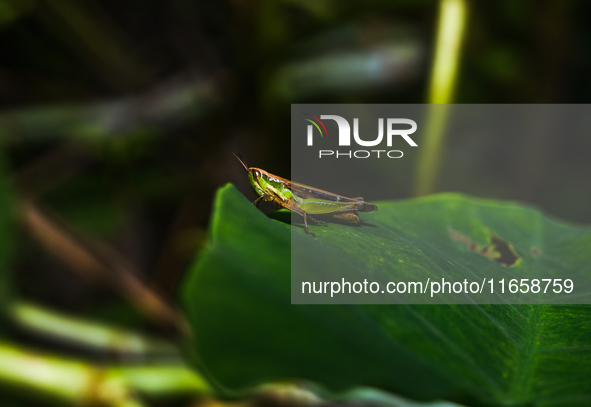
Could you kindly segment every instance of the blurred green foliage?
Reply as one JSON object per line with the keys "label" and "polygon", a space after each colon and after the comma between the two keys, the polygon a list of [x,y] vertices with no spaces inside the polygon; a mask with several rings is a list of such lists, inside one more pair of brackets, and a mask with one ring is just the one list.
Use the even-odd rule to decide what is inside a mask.
{"label": "blurred green foliage", "polygon": [[[201,252],[205,257],[190,271],[205,270],[203,277],[192,273],[189,279],[212,278],[211,269],[231,260],[218,251],[230,232],[240,230],[230,242],[244,260],[253,254],[249,238],[254,233],[267,250],[259,250],[246,275],[218,275],[221,284],[202,294],[199,287],[179,287],[184,292],[199,291],[199,297],[184,300],[193,317],[201,315],[194,304],[210,301],[216,305],[204,319],[209,329],[193,328],[214,351],[201,354],[215,373],[238,385],[278,376],[298,375],[336,385],[345,383],[330,363],[341,362],[351,384],[358,369],[342,354],[355,355],[360,366],[372,368],[371,360],[381,360],[374,377],[399,377],[400,383],[373,381],[376,385],[425,398],[458,389],[450,398],[477,400],[534,400],[528,392],[548,384],[525,371],[539,360],[522,364],[523,376],[515,382],[513,396],[506,392],[509,381],[488,372],[505,358],[480,365],[474,352],[442,354],[435,332],[424,332],[424,320],[461,337],[457,341],[473,352],[479,345],[490,359],[499,346],[483,346],[498,336],[468,338],[459,322],[480,323],[484,315],[502,322],[489,329],[498,335],[510,317],[522,321],[509,348],[522,358],[535,343],[536,316],[560,321],[543,326],[559,327],[547,336],[552,345],[571,338],[572,329],[585,329],[586,307],[564,309],[562,318],[553,307],[508,309],[488,307],[482,309],[402,307],[393,313],[413,338],[426,334],[413,351],[401,340],[399,355],[365,346],[377,337],[387,346],[384,331],[353,329],[348,308],[336,316],[325,310],[338,331],[318,330],[322,314],[310,313],[307,307],[291,308],[285,295],[289,254],[287,225],[269,221],[234,195],[222,205],[237,205],[234,216],[218,206],[210,241],[206,238],[215,190],[230,181],[251,192],[231,152],[240,152],[252,162],[288,176],[289,108],[291,103],[425,103],[429,68],[433,60],[438,2],[433,0],[372,0],[363,2],[327,0],[244,1],[144,0],[0,0],[0,251],[0,305],[21,304],[22,298],[33,299],[93,324],[92,317],[117,325],[163,336],[178,344],[178,332],[154,323],[120,284],[130,279],[158,298],[171,298],[188,259]],[[495,2],[470,2],[465,46],[462,52],[455,99],[458,103],[587,103],[591,94],[588,15],[591,7],[587,1],[504,0]],[[562,135],[532,132],[513,142],[505,156],[495,139],[448,140],[438,188],[488,197],[524,200],[573,221],[590,221],[591,188],[584,188],[591,168],[586,156],[591,138],[568,145]],[[120,362],[128,371],[127,355],[114,355],[110,346],[93,350],[53,338],[48,332],[14,326],[14,315],[3,313],[1,330],[26,360],[29,349],[42,349],[59,354],[54,361],[80,355],[75,365],[94,376],[102,363]],[[105,279],[88,277],[61,252],[41,249],[52,239],[41,240],[24,220],[22,209],[31,202],[45,215],[54,229],[67,235],[107,270],[119,270]],[[557,358],[555,366],[544,365],[553,381],[561,373],[565,389],[581,390],[576,372],[587,373],[583,347],[564,357],[553,349],[539,358],[542,363]],[[390,407],[417,404],[382,394],[344,400],[330,393],[330,400]],[[311,374],[301,357],[320,341],[326,345],[325,364]],[[407,198],[413,188],[410,174],[399,174],[391,198]],[[17,396],[45,406],[44,395],[33,386]],[[409,372],[385,363],[398,357],[416,363]],[[279,360],[260,352],[264,344],[294,365],[278,366]],[[331,224],[322,234],[349,231],[352,237],[364,231]],[[449,361],[458,375],[448,381],[439,368]],[[470,384],[488,378],[492,385],[485,393]],[[174,368],[181,378],[199,379],[195,371]],[[469,362],[486,373],[470,377]],[[257,283],[269,285],[262,296],[253,291]],[[424,373],[422,381],[408,383],[411,377]],[[373,359],[362,358],[357,352],[370,352]],[[548,402],[575,404],[567,398]],[[478,264],[488,264],[488,259],[473,257]],[[23,379],[35,379],[24,370]],[[49,331],[62,331],[59,323]],[[287,343],[293,355],[284,354]]]}
{"label": "blurred green foliage", "polygon": [[11,270],[11,261],[14,257],[15,244],[14,239],[15,234],[14,229],[15,199],[14,201],[13,190],[9,183],[9,179],[6,170],[6,164],[4,154],[0,150],[0,311],[8,306],[13,296],[12,292],[13,288]]}

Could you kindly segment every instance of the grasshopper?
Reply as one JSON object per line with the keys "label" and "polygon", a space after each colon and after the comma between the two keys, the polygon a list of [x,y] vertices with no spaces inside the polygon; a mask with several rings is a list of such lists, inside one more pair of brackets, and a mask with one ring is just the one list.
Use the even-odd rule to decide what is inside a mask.
{"label": "grasshopper", "polygon": [[310,215],[326,215],[343,222],[356,224],[361,222],[357,212],[374,212],[378,209],[376,205],[364,201],[362,197],[349,198],[295,182],[286,179],[275,175],[256,167],[248,167],[242,158],[234,154],[247,171],[251,187],[258,197],[253,203],[257,207],[261,200],[272,202],[278,206],[285,208],[302,216],[304,219],[305,233],[315,238],[315,235],[308,230],[308,220],[321,225],[327,226],[326,222],[317,219]]}

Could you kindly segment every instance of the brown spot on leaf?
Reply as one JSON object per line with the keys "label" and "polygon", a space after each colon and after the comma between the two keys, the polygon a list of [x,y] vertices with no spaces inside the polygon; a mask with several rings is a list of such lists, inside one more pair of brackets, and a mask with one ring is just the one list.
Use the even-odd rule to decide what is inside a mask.
{"label": "brown spot on leaf", "polygon": [[481,247],[478,243],[473,241],[467,236],[448,227],[448,232],[450,236],[454,241],[458,241],[464,244],[469,250],[479,254],[499,264],[504,267],[509,267],[515,265],[520,259],[509,242],[497,236],[491,231],[489,231],[490,236],[490,240],[489,244]]}
{"label": "brown spot on leaf", "polygon": [[531,249],[531,253],[533,256],[537,256],[540,255],[540,250],[538,248],[534,247]]}

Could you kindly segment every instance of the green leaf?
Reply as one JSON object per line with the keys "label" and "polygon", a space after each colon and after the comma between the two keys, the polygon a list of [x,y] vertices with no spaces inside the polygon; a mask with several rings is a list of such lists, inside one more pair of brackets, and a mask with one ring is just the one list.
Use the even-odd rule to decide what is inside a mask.
{"label": "green leaf", "polygon": [[[580,305],[292,305],[290,294],[290,225],[266,217],[232,186],[228,185],[218,192],[211,229],[211,242],[188,273],[181,287],[182,302],[194,331],[193,350],[200,362],[221,385],[236,389],[271,380],[295,378],[313,381],[336,391],[365,386],[376,387],[417,400],[443,399],[475,405],[532,405],[547,406],[588,405],[591,399],[591,306]],[[402,256],[419,243],[461,264],[466,261],[469,266],[502,268],[484,248],[489,238],[484,224],[509,243],[520,260],[508,269],[552,274],[551,264],[560,265],[566,270],[591,271],[591,229],[566,225],[549,219],[535,210],[512,203],[478,200],[455,194],[443,194],[414,200],[378,203],[379,212],[361,215],[364,221],[377,227],[354,227],[331,223],[327,228],[312,226],[317,238],[307,237],[299,227],[293,239],[307,239],[308,256],[327,257],[326,268],[339,267],[360,257],[366,263],[373,256]],[[382,234],[390,238],[387,245],[378,245],[375,240]],[[480,252],[463,235],[471,235]],[[330,263],[338,256],[343,260],[335,266]],[[425,259],[415,255],[418,265]]]}

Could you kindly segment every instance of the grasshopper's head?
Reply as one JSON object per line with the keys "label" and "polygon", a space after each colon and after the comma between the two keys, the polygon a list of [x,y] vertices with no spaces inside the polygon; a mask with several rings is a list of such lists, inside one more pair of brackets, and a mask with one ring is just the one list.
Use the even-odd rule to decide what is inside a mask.
{"label": "grasshopper's head", "polygon": [[267,185],[268,176],[267,178],[267,172],[259,168],[253,167],[248,167],[247,165],[241,157],[234,154],[236,157],[247,171],[250,183],[253,190],[258,196],[263,195]]}

